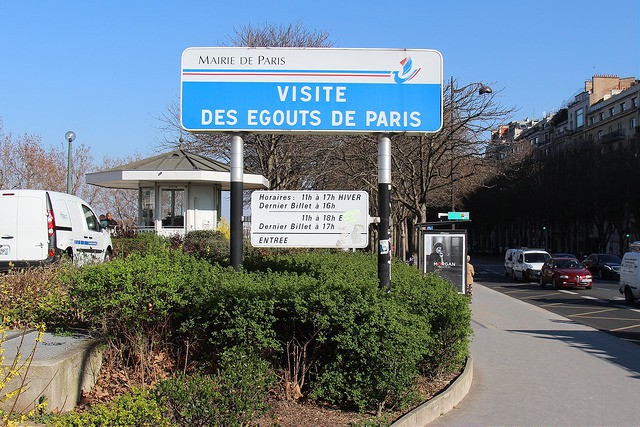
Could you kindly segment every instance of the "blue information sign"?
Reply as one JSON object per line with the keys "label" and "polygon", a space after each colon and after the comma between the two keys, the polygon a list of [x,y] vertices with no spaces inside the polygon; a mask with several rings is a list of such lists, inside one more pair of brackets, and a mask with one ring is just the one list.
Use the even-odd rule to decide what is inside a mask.
{"label": "blue information sign", "polygon": [[302,48],[189,48],[182,53],[181,121],[184,128],[191,131],[238,132],[242,131],[275,133],[290,132],[353,133],[389,132],[422,133],[438,131],[442,125],[442,59],[439,52],[430,50],[394,50]]}

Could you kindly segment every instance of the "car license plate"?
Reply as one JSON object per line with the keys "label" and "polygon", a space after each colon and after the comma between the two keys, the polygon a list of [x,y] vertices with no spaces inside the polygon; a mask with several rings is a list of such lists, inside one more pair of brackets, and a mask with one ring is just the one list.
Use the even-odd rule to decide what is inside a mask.
{"label": "car license plate", "polygon": [[9,246],[0,246],[0,256],[4,256],[9,255]]}

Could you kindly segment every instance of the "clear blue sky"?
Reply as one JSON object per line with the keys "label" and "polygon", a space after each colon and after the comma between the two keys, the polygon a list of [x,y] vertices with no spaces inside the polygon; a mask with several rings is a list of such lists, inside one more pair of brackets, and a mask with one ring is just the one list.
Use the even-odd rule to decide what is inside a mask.
{"label": "clear blue sky", "polygon": [[0,69],[0,116],[4,124],[4,133],[40,135],[46,146],[61,146],[66,130],[75,130],[78,142],[90,146],[98,163],[106,153],[120,158],[137,153],[150,156],[163,138],[158,117],[179,97],[181,53],[187,47],[218,45],[244,25],[287,24],[302,20],[306,28],[329,31],[336,47],[436,49],[444,56],[444,80],[454,77],[462,84],[481,81],[503,90],[500,100],[503,106],[520,108],[512,119],[534,118],[559,107],[584,87],[584,82],[594,74],[613,74],[640,77],[639,0],[547,0],[529,1],[477,0],[333,1],[252,0],[232,1],[92,1],[88,0],[42,1],[0,0],[0,42],[2,58]]}

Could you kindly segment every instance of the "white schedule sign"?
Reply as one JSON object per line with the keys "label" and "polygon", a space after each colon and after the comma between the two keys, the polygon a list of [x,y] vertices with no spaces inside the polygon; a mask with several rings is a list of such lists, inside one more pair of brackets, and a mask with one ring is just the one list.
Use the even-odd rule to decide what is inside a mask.
{"label": "white schedule sign", "polygon": [[363,191],[253,191],[251,202],[252,219],[251,224],[251,244],[256,247],[304,247],[327,248],[365,248],[368,244],[369,206],[368,193]]}

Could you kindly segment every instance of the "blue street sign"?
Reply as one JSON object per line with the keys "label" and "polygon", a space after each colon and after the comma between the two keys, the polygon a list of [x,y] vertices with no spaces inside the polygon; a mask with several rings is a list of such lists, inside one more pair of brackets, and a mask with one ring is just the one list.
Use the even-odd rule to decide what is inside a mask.
{"label": "blue street sign", "polygon": [[439,52],[431,50],[392,50],[308,48],[204,48],[187,48],[182,55],[181,108],[181,124],[186,130],[221,132],[239,131],[275,133],[294,132],[345,133],[400,132],[419,134],[438,131],[442,125],[442,58]]}

